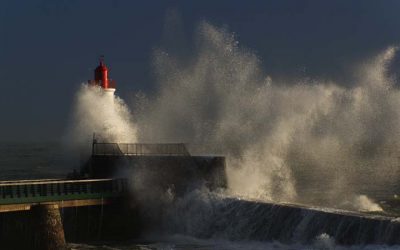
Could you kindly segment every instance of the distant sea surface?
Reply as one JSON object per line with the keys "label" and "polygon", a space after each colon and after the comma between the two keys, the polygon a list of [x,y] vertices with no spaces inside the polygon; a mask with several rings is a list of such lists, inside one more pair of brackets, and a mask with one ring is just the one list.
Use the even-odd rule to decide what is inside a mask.
{"label": "distant sea surface", "polygon": [[68,172],[78,167],[79,161],[74,164],[70,161],[65,154],[65,152],[59,143],[0,143],[0,180],[28,179],[45,178],[64,178]]}

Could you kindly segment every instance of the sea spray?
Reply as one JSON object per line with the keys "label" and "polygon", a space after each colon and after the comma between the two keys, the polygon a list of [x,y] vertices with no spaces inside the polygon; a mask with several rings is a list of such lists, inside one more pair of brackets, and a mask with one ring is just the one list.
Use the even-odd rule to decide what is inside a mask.
{"label": "sea spray", "polygon": [[383,211],[382,207],[367,196],[365,195],[355,195],[354,197],[350,197],[350,199],[348,200],[342,201],[342,202],[339,206],[339,207],[350,210],[356,210],[364,212],[379,212]]}
{"label": "sea spray", "polygon": [[261,70],[259,58],[246,49],[240,47],[233,34],[203,21],[197,31],[196,42],[189,59],[183,61],[164,48],[155,49],[154,64],[159,88],[155,95],[138,99],[135,107],[138,124],[138,137],[140,141],[177,141],[188,142],[192,153],[209,153],[226,155],[229,189],[231,193],[261,199],[279,201],[291,201],[328,206],[336,206],[357,195],[383,189],[387,192],[392,192],[399,176],[396,157],[387,153],[396,149],[400,133],[400,93],[386,70],[398,48],[390,47],[375,58],[361,65],[355,73],[359,79],[352,86],[346,87],[342,84],[320,79],[294,79],[295,84],[275,81]]}
{"label": "sea spray", "polygon": [[131,113],[125,104],[123,100],[118,97],[104,91],[101,87],[82,84],[76,94],[73,113],[68,132],[67,140],[72,147],[89,147],[94,133],[101,142],[136,143],[137,132],[133,122]]}

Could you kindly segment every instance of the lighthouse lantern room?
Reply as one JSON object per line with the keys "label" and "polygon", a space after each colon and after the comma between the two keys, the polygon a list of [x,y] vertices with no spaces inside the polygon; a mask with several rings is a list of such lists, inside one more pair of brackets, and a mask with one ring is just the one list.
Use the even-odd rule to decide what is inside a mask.
{"label": "lighthouse lantern room", "polygon": [[105,64],[104,61],[104,56],[102,56],[101,55],[99,64],[96,68],[94,72],[94,80],[90,80],[87,82],[91,85],[93,85],[100,86],[104,91],[114,93],[116,88],[116,85],[114,80],[108,78],[108,69]]}

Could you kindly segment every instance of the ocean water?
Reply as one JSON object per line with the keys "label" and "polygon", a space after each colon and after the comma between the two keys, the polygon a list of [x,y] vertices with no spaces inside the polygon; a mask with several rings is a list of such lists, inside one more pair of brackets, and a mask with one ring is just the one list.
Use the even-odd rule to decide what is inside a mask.
{"label": "ocean water", "polygon": [[298,244],[284,244],[276,241],[272,242],[240,241],[230,241],[218,239],[209,239],[207,240],[178,235],[174,235],[167,238],[155,239],[151,240],[133,241],[121,243],[100,243],[89,245],[91,244],[69,244],[69,248],[77,250],[91,250],[95,249],[106,250],[183,250],[193,249],[200,250],[335,250],[333,249],[342,250],[391,250],[400,249],[400,246],[371,245],[340,246],[335,244],[333,240],[329,237],[324,235],[316,239],[314,243],[308,245]]}
{"label": "ocean water", "polygon": [[[202,250],[223,249],[311,249],[400,249],[400,246],[372,245],[362,245],[344,246],[336,245],[334,240],[330,235],[322,234],[318,236],[311,242],[305,245],[294,241],[290,243],[284,243],[276,241],[251,241],[233,237],[226,237],[222,234],[216,234],[210,233],[211,237],[207,236],[203,237],[193,237],[189,235],[175,234],[168,230],[165,233],[159,232],[145,236],[141,239],[134,239],[123,242],[92,242],[84,244],[79,244],[70,242],[69,247],[76,250],[99,249],[119,249],[123,250],[132,249],[138,249],[142,250],[153,249],[197,249]],[[74,169],[79,167],[79,158],[70,159],[59,143],[7,143],[0,145],[0,180],[19,179],[52,178],[64,178],[66,174]],[[194,214],[200,211],[209,211],[213,204],[213,200],[208,200],[202,205],[207,204],[206,210],[198,210],[194,209]],[[200,215],[196,221],[188,223],[198,227],[202,219]],[[219,196],[211,196],[217,200]],[[171,225],[172,228],[178,225]],[[180,221],[174,223],[181,223]]]}
{"label": "ocean water", "polygon": [[0,143],[0,180],[25,179],[48,178],[64,178],[68,172],[79,167],[79,162],[72,163],[69,159],[60,143],[53,142],[41,143]]}

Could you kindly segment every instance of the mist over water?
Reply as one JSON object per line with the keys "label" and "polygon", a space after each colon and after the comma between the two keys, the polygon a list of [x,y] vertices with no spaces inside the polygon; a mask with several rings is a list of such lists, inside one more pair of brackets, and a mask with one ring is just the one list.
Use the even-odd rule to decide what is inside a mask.
{"label": "mist over water", "polygon": [[155,142],[189,142],[190,151],[195,154],[221,154],[227,156],[227,170],[230,194],[265,200],[308,203],[366,210],[380,210],[366,195],[382,189],[387,193],[395,192],[399,174],[397,158],[397,143],[400,132],[400,94],[392,77],[388,75],[387,68],[397,51],[397,47],[389,47],[374,58],[355,67],[354,73],[358,80],[350,87],[327,80],[303,78],[292,80],[296,83],[277,82],[261,69],[260,60],[255,54],[245,48],[240,47],[234,35],[225,29],[218,28],[206,22],[202,22],[197,29],[194,49],[188,57],[176,56],[165,48],[155,49],[154,63],[158,84],[157,94],[150,96],[138,95],[133,108],[138,129],[138,141]]}

